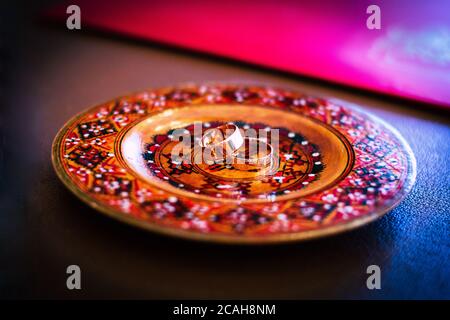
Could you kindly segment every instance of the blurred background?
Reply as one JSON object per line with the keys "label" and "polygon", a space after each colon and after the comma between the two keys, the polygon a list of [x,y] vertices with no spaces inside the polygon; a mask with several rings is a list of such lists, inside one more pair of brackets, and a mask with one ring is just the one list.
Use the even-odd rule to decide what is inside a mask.
{"label": "blurred background", "polygon": [[[447,1],[376,1],[381,9],[381,30],[368,30],[366,25],[368,1],[230,1],[73,1],[81,7],[81,30],[67,30],[66,2],[46,1],[2,3],[0,23],[1,138],[0,169],[0,298],[276,298],[299,299],[324,298],[448,299],[450,295],[449,231],[450,221],[450,129],[449,125],[450,11]],[[144,232],[111,220],[88,207],[69,193],[58,180],[51,166],[50,153],[52,140],[59,128],[75,114],[92,105],[132,91],[190,81],[212,81],[254,81],[290,87],[316,96],[335,97],[362,106],[397,128],[411,146],[417,159],[418,177],[412,192],[399,206],[379,220],[360,229],[330,238],[286,245],[250,247],[217,245],[178,240]],[[369,291],[366,287],[366,267],[372,264],[380,265],[382,273],[382,291]],[[66,290],[66,266],[78,264],[82,271],[82,291]]]}

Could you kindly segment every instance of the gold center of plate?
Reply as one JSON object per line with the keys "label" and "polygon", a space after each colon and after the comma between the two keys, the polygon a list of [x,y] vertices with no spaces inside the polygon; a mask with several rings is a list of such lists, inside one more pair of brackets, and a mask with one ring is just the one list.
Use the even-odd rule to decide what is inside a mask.
{"label": "gold center of plate", "polygon": [[[354,157],[350,144],[342,135],[328,125],[297,113],[259,106],[227,105],[199,105],[172,109],[150,115],[126,129],[116,141],[117,158],[136,175],[158,188],[174,194],[210,201],[250,203],[284,200],[306,196],[335,184],[348,174],[353,165]],[[203,164],[195,164],[190,167],[176,166],[169,159],[176,142],[167,139],[158,145],[156,137],[166,136],[175,129],[185,129],[196,123],[208,124],[209,123],[241,123],[262,124],[270,129],[281,129],[289,134],[280,135],[280,143],[278,171],[269,176],[256,174],[250,170],[238,170],[233,167],[220,167]],[[149,152],[149,145],[157,149],[150,159],[144,156]],[[322,169],[312,181],[313,169],[318,164]],[[294,155],[298,161],[292,162]],[[299,136],[303,138],[295,140]]]}

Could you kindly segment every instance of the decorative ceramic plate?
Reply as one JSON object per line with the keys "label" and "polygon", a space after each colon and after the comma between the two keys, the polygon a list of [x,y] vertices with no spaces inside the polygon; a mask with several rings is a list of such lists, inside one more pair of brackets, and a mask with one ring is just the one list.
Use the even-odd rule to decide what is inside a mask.
{"label": "decorative ceramic plate", "polygon": [[[67,187],[90,206],[114,218],[149,230],[180,237],[209,241],[232,243],[267,243],[316,238],[352,229],[376,219],[397,205],[411,188],[415,178],[415,159],[409,147],[396,131],[379,120],[353,108],[345,107],[339,102],[309,97],[297,92],[269,87],[246,85],[209,84],[205,85],[189,85],[151,90],[123,97],[95,106],[72,119],[61,129],[54,141],[52,157],[56,172]],[[193,134],[200,124],[201,135],[206,129],[232,123],[243,130],[250,129],[265,131],[278,130],[277,164],[270,174],[258,174],[257,170],[240,170],[224,163],[207,164],[174,160],[173,154],[177,144],[173,137],[175,131]],[[194,149],[197,142],[194,137],[187,145]]]}

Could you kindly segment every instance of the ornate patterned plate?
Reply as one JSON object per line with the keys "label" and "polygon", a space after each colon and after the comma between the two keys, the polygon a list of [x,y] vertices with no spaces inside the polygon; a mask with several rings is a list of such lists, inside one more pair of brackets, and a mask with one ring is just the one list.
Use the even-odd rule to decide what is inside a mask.
{"label": "ornate patterned plate", "polygon": [[[333,234],[361,226],[379,217],[398,204],[411,188],[415,178],[415,159],[408,145],[396,131],[379,120],[353,108],[344,107],[341,103],[311,97],[284,89],[247,85],[210,84],[206,85],[187,85],[146,91],[123,97],[95,106],[72,119],[60,130],[53,143],[52,159],[57,174],[67,187],[89,205],[114,218],[146,229],[184,238],[231,243],[264,243],[308,239]],[[198,123],[202,133],[209,128],[231,122],[242,129],[279,130],[278,163],[271,175],[258,175],[252,170],[239,170],[226,164],[200,164],[178,161],[170,156],[175,147],[174,132],[193,133]],[[192,138],[191,147],[197,142]]]}

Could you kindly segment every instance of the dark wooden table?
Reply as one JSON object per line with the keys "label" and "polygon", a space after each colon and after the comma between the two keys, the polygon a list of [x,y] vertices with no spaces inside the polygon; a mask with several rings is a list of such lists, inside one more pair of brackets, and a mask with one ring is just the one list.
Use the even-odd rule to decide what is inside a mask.
{"label": "dark wooden table", "polygon": [[[297,77],[282,75],[224,61],[150,45],[139,44],[81,32],[35,25],[20,34],[17,40],[22,48],[13,59],[16,63],[10,70],[10,84],[4,97],[7,104],[2,113],[3,151],[0,228],[0,297],[6,298],[450,298],[449,228],[450,208],[450,130],[448,113],[375,95],[368,95]],[[263,247],[228,246],[182,241],[145,232],[112,220],[91,209],[66,190],[53,171],[50,159],[51,142],[58,129],[75,114],[89,106],[131,91],[181,82],[208,80],[249,80],[290,86],[314,95],[338,97],[362,105],[397,128],[410,144],[417,158],[418,168],[417,182],[410,195],[394,210],[379,220],[367,226],[345,234],[315,241]],[[66,267],[71,264],[80,265],[82,272],[82,291],[66,290]],[[366,267],[372,264],[380,265],[382,274],[382,290],[370,291],[366,288]]]}

